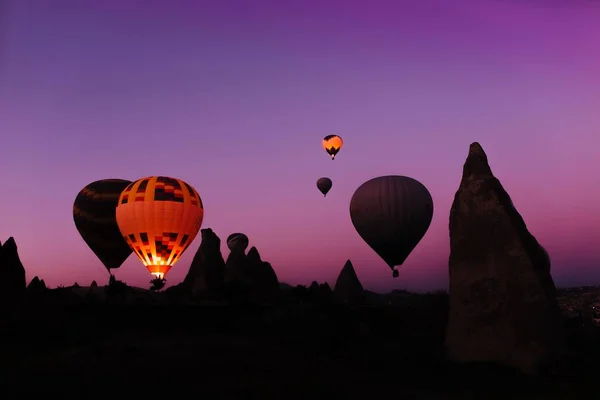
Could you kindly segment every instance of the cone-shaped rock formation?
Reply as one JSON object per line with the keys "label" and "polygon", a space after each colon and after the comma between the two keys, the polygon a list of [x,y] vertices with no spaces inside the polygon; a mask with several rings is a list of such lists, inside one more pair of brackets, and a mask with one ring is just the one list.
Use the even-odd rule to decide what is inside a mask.
{"label": "cone-shaped rock formation", "polygon": [[554,355],[559,347],[561,334],[555,288],[550,272],[550,259],[546,252],[528,230],[523,219],[514,206],[509,196],[491,170],[485,153],[478,143],[472,143],[464,166],[462,179],[452,205],[449,221],[451,249],[449,261],[450,288],[449,297],[449,317],[445,344],[449,358],[460,362],[493,362],[516,368],[527,373],[536,373]]}
{"label": "cone-shaped rock formation", "polygon": [[352,304],[362,304],[365,300],[365,295],[364,290],[350,260],[347,260],[338,277],[334,289],[334,295],[337,300],[343,303]]}
{"label": "cone-shaped rock formation", "polygon": [[221,297],[224,274],[225,263],[220,250],[221,240],[210,228],[201,230],[202,241],[194,257],[183,283],[183,286],[190,289],[194,295],[213,299]]}
{"label": "cone-shaped rock formation", "polygon": [[19,307],[25,300],[26,288],[26,277],[25,270],[18,254],[18,249],[14,238],[10,237],[0,248],[0,275],[2,278],[2,286],[0,289],[0,307],[4,308],[8,311]]}

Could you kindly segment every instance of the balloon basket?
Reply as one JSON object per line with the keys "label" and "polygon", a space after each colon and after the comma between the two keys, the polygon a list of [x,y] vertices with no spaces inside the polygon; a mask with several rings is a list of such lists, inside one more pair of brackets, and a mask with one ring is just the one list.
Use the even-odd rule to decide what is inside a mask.
{"label": "balloon basket", "polygon": [[156,277],[149,281],[151,285],[150,290],[154,292],[157,292],[164,288],[164,287],[166,283],[166,279],[160,277]]}

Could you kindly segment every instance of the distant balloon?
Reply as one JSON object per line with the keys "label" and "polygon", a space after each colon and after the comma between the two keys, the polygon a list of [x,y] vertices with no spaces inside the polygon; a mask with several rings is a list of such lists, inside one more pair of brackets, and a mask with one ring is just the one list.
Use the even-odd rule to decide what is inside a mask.
{"label": "distant balloon", "polygon": [[200,229],[204,214],[203,204],[196,190],[184,181],[173,178],[161,176],[154,176],[140,179],[130,184],[121,194],[116,211],[116,218],[121,234],[152,275],[162,279],[190,245]]}
{"label": "distant balloon", "polygon": [[234,233],[229,235],[227,239],[227,246],[231,252],[238,251],[244,252],[249,244],[249,239],[245,234],[241,233]]}
{"label": "distant balloon", "polygon": [[424,236],[430,225],[433,214],[433,200],[427,188],[415,179],[403,176],[381,176],[365,182],[354,193],[350,202],[350,214],[353,225],[360,236],[388,265],[392,269],[394,278],[398,276],[395,266],[401,265]]}
{"label": "distant balloon", "polygon": [[325,196],[330,191],[332,187],[332,180],[326,177],[322,177],[317,180],[317,187],[321,193]]}
{"label": "distant balloon", "polygon": [[329,135],[325,136],[322,142],[323,147],[330,156],[333,161],[343,145],[343,141],[341,137],[337,135]]}
{"label": "distant balloon", "polygon": [[77,195],[73,207],[73,215],[75,226],[85,242],[103,264],[108,271],[119,268],[130,255],[132,251],[120,233],[116,218],[116,209],[120,194],[132,181],[117,179],[105,179],[93,182],[84,187]]}

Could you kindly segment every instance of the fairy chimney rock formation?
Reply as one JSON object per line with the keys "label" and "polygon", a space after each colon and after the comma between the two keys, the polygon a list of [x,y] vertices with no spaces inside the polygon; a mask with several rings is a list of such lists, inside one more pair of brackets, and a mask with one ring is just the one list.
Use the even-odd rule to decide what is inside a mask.
{"label": "fairy chimney rock formation", "polygon": [[244,283],[249,285],[250,295],[254,300],[264,302],[273,302],[277,300],[280,290],[280,285],[276,274],[270,263],[263,261],[256,247],[252,247],[248,252],[245,263],[244,279]]}
{"label": "fairy chimney rock formation", "polygon": [[546,252],[528,230],[523,219],[514,206],[509,196],[491,170],[485,153],[479,143],[472,143],[464,166],[462,179],[451,208],[449,224],[451,251],[449,262],[450,287],[449,296],[449,315],[445,343],[447,354],[450,359],[459,362],[491,362],[515,368],[526,373],[538,373],[556,355],[560,347],[562,335],[555,288],[550,272],[550,259]]}
{"label": "fairy chimney rock formation", "polygon": [[239,249],[237,250],[231,251],[229,255],[225,264],[225,282],[231,282],[236,281],[240,282],[244,280],[246,267],[247,256],[244,250]]}
{"label": "fairy chimney rock formation", "polygon": [[352,264],[350,260],[347,260],[338,277],[333,291],[335,298],[342,303],[353,304],[362,304],[365,300],[364,290],[359,280]]}
{"label": "fairy chimney rock formation", "polygon": [[184,280],[183,285],[191,288],[193,294],[206,297],[219,297],[222,289],[224,274],[225,263],[220,250],[221,242],[220,238],[209,228],[201,230],[201,235],[202,241],[194,257],[187,274]]}
{"label": "fairy chimney rock formation", "polygon": [[25,298],[26,290],[26,276],[24,268],[19,257],[16,242],[12,236],[0,247],[0,275],[2,278],[2,287],[0,290],[0,307],[11,309],[15,308],[22,304]]}
{"label": "fairy chimney rock formation", "polygon": [[38,276],[35,276],[31,281],[27,287],[27,294],[36,296],[44,293],[48,290],[45,283],[43,279],[40,280]]}
{"label": "fairy chimney rock formation", "polygon": [[27,290],[36,290],[34,289],[39,286],[40,280],[38,276],[35,276],[30,282],[27,286]]}

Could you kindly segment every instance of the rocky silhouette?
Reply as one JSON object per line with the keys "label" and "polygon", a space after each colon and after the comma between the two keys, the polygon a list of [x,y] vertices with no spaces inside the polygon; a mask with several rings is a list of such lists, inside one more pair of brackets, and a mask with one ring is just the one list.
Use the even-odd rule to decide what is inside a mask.
{"label": "rocky silhouette", "polygon": [[318,304],[327,304],[333,301],[333,292],[327,282],[320,284],[316,281],[313,281],[308,289],[308,294],[311,301]]}
{"label": "rocky silhouette", "polygon": [[363,287],[358,278],[350,260],[347,260],[340,273],[336,281],[333,293],[336,300],[348,304],[362,304],[365,300],[365,295]]}
{"label": "rocky silhouette", "polygon": [[18,254],[18,249],[14,238],[10,237],[4,244],[0,244],[0,276],[2,276],[2,286],[0,289],[0,306],[7,310],[15,310],[21,305],[25,299],[26,289],[26,277],[25,270]]}
{"label": "rocky silhouette", "polygon": [[312,293],[316,293],[319,289],[319,285],[317,281],[313,281],[309,287],[308,290]]}
{"label": "rocky silhouette", "polygon": [[451,209],[449,222],[451,249],[449,261],[450,288],[449,313],[445,343],[448,357],[453,360],[463,362],[492,362],[515,368],[527,373],[538,373],[559,350],[561,333],[555,287],[550,272],[550,260],[547,253],[528,230],[524,221],[498,179],[494,176],[482,147],[477,142],[470,145],[468,156],[464,165],[462,178]]}
{"label": "rocky silhouette", "polygon": [[[450,218],[450,296],[445,292],[418,294],[399,289],[385,294],[364,290],[349,259],[342,268],[333,291],[327,283],[312,282],[310,286],[281,284],[274,270],[254,246],[245,254],[246,236],[239,246],[232,243],[226,264],[220,252],[221,240],[211,229],[201,230],[202,241],[183,282],[162,292],[129,286],[111,274],[108,285],[99,288],[95,281],[89,286],[46,288],[43,280],[35,276],[25,290],[25,273],[12,238],[0,248],[0,271],[3,275],[0,330],[7,346],[0,346],[0,369],[22,394],[33,385],[19,385],[27,378],[42,376],[44,393],[63,392],[66,384],[82,392],[98,379],[115,393],[126,383],[132,369],[151,376],[159,365],[170,366],[160,379],[191,391],[201,387],[205,396],[235,398],[284,398],[292,387],[309,387],[300,397],[314,397],[314,388],[326,386],[325,397],[380,397],[404,390],[421,398],[446,398],[445,388],[461,398],[489,398],[491,387],[498,398],[510,398],[516,392],[528,398],[583,398],[596,388],[600,350],[600,287],[559,290],[560,311],[551,277],[549,256],[533,237],[497,179],[493,175],[481,146],[472,144]],[[227,366],[227,375],[222,368],[206,368],[191,381],[180,380],[180,366],[192,365],[200,358],[205,365]],[[558,313],[565,321],[567,351],[550,364],[562,345]],[[551,379],[522,375],[542,371]],[[534,388],[532,397],[522,389],[524,383]],[[256,389],[249,394],[246,382],[250,379]]]}
{"label": "rocky silhouette", "polygon": [[246,254],[244,249],[238,247],[231,251],[229,255],[225,264],[225,276],[224,280],[228,283],[236,282],[240,282],[244,281],[245,277],[246,261]]}
{"label": "rocky silhouette", "polygon": [[200,230],[202,241],[194,257],[187,274],[182,284],[183,288],[190,291],[193,295],[213,299],[221,297],[224,278],[225,267],[225,263],[220,250],[221,240],[210,228]]}
{"label": "rocky silhouette", "polygon": [[45,283],[43,279],[39,279],[39,277],[35,276],[31,281],[27,287],[27,296],[30,297],[39,297],[44,295],[47,291],[48,290]]}
{"label": "rocky silhouette", "polygon": [[330,286],[326,281],[325,283],[319,284],[319,292],[328,296],[333,294],[333,292]]}
{"label": "rocky silhouette", "polygon": [[261,302],[273,302],[277,300],[280,288],[278,279],[270,263],[263,261],[256,247],[252,247],[248,252],[245,263],[244,283],[249,289],[249,295],[253,300]]}
{"label": "rocky silhouette", "polygon": [[48,293],[48,289],[43,279],[39,279],[36,275],[30,282],[26,290],[26,296],[28,303],[39,303],[47,297]]}

